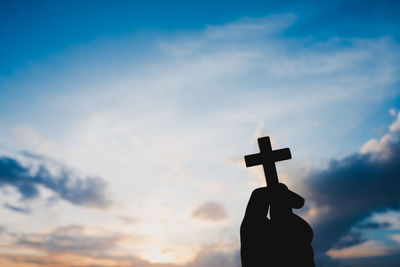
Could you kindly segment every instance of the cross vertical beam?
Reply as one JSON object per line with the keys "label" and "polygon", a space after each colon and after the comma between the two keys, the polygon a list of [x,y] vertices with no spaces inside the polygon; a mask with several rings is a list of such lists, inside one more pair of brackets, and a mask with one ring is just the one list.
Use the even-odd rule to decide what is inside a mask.
{"label": "cross vertical beam", "polygon": [[250,167],[260,165],[262,164],[267,184],[269,186],[279,183],[278,177],[276,169],[275,162],[284,160],[291,159],[291,153],[289,148],[280,149],[276,150],[272,150],[270,139],[267,135],[266,137],[262,137],[257,140],[259,145],[260,153],[248,155],[244,156],[246,165],[246,167]]}

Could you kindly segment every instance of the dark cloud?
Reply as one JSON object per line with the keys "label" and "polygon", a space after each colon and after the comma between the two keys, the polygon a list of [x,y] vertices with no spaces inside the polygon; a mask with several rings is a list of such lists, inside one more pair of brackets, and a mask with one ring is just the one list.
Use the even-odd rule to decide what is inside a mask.
{"label": "dark cloud", "polygon": [[356,245],[360,244],[368,240],[364,239],[361,232],[358,232],[352,231],[346,235],[342,237],[334,244],[333,248],[335,249],[339,249]]}
{"label": "dark cloud", "polygon": [[391,224],[388,222],[384,222],[380,223],[376,222],[371,222],[372,221],[368,222],[364,222],[357,225],[357,228],[363,230],[368,230],[383,229],[391,227]]}
{"label": "dark cloud", "polygon": [[351,258],[344,260],[344,261],[346,265],[343,264],[339,266],[354,267],[354,266],[371,267],[399,267],[399,251],[397,251],[397,254],[380,256],[374,257],[352,258]]}
{"label": "dark cloud", "polygon": [[11,158],[5,157],[0,157],[0,186],[9,185],[16,187],[21,194],[24,199],[35,198],[38,194],[38,190],[34,180],[34,177],[29,173],[29,169],[24,167],[16,160]]}
{"label": "dark cloud", "polygon": [[195,218],[203,220],[215,221],[219,221],[224,219],[227,217],[227,213],[222,205],[216,202],[213,202],[209,201],[211,202],[206,202],[197,207],[192,214],[192,217]]}
{"label": "dark cloud", "polygon": [[31,212],[30,208],[26,207],[22,207],[16,206],[6,203],[3,206],[6,208],[11,210],[14,211],[21,213],[27,214]]}
{"label": "dark cloud", "polygon": [[76,205],[88,206],[102,208],[108,207],[111,203],[105,193],[106,185],[102,179],[95,177],[90,177],[82,178],[76,177],[69,171],[64,168],[63,167],[57,176],[52,175],[44,165],[39,165],[38,170],[33,174],[30,168],[24,167],[18,160],[8,157],[0,157],[0,187],[7,185],[15,187],[21,195],[23,201],[26,200],[36,198],[39,196],[38,186],[43,186],[55,193],[57,197]]}
{"label": "dark cloud", "polygon": [[317,252],[324,252],[339,245],[342,247],[346,245],[342,241],[349,237],[354,237],[348,245],[363,241],[355,238],[350,232],[351,228],[362,221],[373,212],[391,209],[395,209],[399,208],[400,192],[400,146],[397,133],[391,133],[379,141],[369,142],[369,147],[362,153],[357,153],[339,160],[332,160],[328,168],[324,170],[315,171],[309,176],[308,184],[311,194],[307,198],[329,212],[327,215],[322,216],[319,222],[314,228],[315,236],[313,244],[314,248]]}
{"label": "dark cloud", "polygon": [[314,259],[316,266],[321,267],[321,266],[326,267],[349,267],[349,266],[344,264],[341,262],[337,260],[333,259],[327,255],[323,253],[319,253],[314,255]]}

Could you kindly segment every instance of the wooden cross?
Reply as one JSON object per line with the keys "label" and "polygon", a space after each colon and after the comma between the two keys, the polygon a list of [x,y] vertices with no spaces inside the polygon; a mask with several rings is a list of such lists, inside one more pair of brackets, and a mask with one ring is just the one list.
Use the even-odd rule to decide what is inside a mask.
{"label": "wooden cross", "polygon": [[279,183],[276,169],[275,162],[284,160],[291,159],[291,153],[289,148],[280,149],[276,150],[272,150],[269,136],[264,137],[258,138],[258,142],[260,153],[248,155],[244,156],[246,165],[246,167],[250,167],[259,165],[263,165],[264,172],[266,179],[267,185],[271,186]]}

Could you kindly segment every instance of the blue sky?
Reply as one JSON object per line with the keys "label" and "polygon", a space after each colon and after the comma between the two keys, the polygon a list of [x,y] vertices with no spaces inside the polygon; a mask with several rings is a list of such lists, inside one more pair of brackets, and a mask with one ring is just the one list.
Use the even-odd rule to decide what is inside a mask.
{"label": "blue sky", "polygon": [[398,3],[394,1],[271,2],[267,1],[238,2],[136,1],[56,2],[2,1],[0,5],[0,162],[0,215],[0,240],[1,260],[13,267],[35,261],[38,265],[56,261],[59,266],[74,266],[75,261],[102,266],[156,266],[160,264],[194,266],[238,266],[238,230],[249,195],[253,189],[265,185],[260,168],[245,169],[242,156],[257,151],[255,140],[258,136],[271,135],[273,147],[291,147],[293,159],[278,164],[279,178],[293,190],[306,197],[307,205],[298,212],[314,227],[316,259],[320,266],[343,264],[353,266],[396,264],[400,250],[399,173],[398,169],[400,120],[399,74],[400,64]]}
{"label": "blue sky", "polygon": [[3,37],[1,52],[1,57],[8,63],[2,64],[1,72],[2,76],[12,73],[30,62],[45,58],[79,44],[101,39],[107,39],[129,35],[162,35],[169,34],[179,31],[190,31],[201,30],[207,25],[217,25],[226,23],[246,17],[262,17],[279,13],[296,13],[298,17],[297,23],[284,34],[289,37],[308,37],[314,41],[330,39],[334,36],[347,37],[373,37],[389,35],[396,39],[398,38],[398,1],[365,1],[361,3],[344,1],[332,1],[322,5],[315,1],[300,2],[296,1],[287,1],[283,4],[278,2],[268,1],[255,1],[245,2],[219,1],[215,3],[200,1],[170,1],[166,2],[154,1],[139,2],[135,1],[121,1],[114,3],[107,1],[85,2],[81,3],[65,1],[42,1],[38,3],[32,3],[28,1],[2,1],[2,22],[1,33]]}

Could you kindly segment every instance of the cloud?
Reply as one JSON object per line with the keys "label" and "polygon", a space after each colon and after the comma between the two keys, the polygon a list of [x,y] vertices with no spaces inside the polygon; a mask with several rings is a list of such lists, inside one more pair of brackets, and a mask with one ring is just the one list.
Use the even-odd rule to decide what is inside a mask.
{"label": "cloud", "polygon": [[329,255],[335,258],[351,258],[368,257],[372,257],[381,256],[387,254],[390,250],[391,249],[383,244],[382,244],[375,241],[367,241],[367,242],[345,249],[338,249],[332,250],[328,252]]}
{"label": "cloud", "polygon": [[102,233],[89,234],[85,233],[92,229],[79,225],[71,225],[64,227],[60,227],[46,233],[20,235],[17,241],[17,245],[43,249],[47,251],[58,252],[68,252],[85,254],[90,255],[97,255],[104,254],[105,251],[114,247],[118,241],[122,239],[122,235],[112,234],[100,234]]}
{"label": "cloud", "polygon": [[[321,216],[314,229],[315,235],[314,248],[319,252],[327,252],[330,256],[346,261],[359,257],[376,257],[386,255],[393,251],[390,247],[376,241],[368,240],[359,233],[353,231],[354,227],[359,230],[385,228],[390,227],[390,223],[369,222],[364,220],[374,211],[397,207],[399,199],[399,184],[398,179],[400,172],[398,164],[400,157],[400,145],[396,138],[399,134],[396,128],[390,127],[390,132],[376,142],[380,149],[373,149],[354,154],[342,159],[332,160],[327,169],[313,171],[308,183],[313,193],[308,199],[317,204],[316,210],[321,207],[327,208],[328,215]],[[37,259],[24,259],[30,262],[36,260],[45,262],[50,260],[62,262],[62,256],[54,258],[56,254],[84,259],[99,266],[105,266],[110,263],[120,266],[159,267],[173,267],[178,266],[173,264],[156,264],[134,257],[115,257],[107,256],[107,251],[113,249],[122,237],[118,235],[87,235],[83,226],[69,226],[54,230],[45,234],[22,235],[18,240],[19,245],[52,252],[53,256]],[[241,266],[238,251],[227,252],[210,249],[203,249],[193,261],[183,265],[189,267],[217,266],[230,267]],[[227,217],[226,211],[220,203],[210,201],[202,204],[193,211],[192,217],[203,220],[218,221]],[[320,254],[315,256],[321,265],[337,264]],[[128,222],[136,218],[119,216],[121,220]],[[397,240],[397,236],[392,237]]]}
{"label": "cloud", "polygon": [[21,213],[27,214],[31,212],[30,208],[26,207],[21,207],[15,206],[7,203],[6,202],[3,206],[8,209]]}
{"label": "cloud", "polygon": [[12,264],[11,266],[23,267],[28,266],[36,267],[43,266],[47,266],[70,267],[74,266],[81,267],[94,267],[92,266],[103,267],[117,266],[120,267],[208,267],[212,266],[225,267],[241,267],[238,250],[232,253],[213,251],[201,252],[194,261],[184,265],[179,265],[171,263],[153,263],[136,257],[110,256],[103,255],[91,256],[83,254],[63,252],[51,253],[45,256],[29,255],[0,255],[0,261],[4,262],[8,262]]}
{"label": "cloud", "polygon": [[[125,267],[129,267],[133,266],[130,260],[101,256],[94,257],[75,253],[52,253],[45,256],[40,256],[27,254],[21,255],[0,255],[0,261],[10,263],[6,266],[19,267],[37,267],[46,266],[69,267],[108,267],[112,266]],[[133,265],[136,267],[142,267],[149,266],[151,265]]]}
{"label": "cloud", "polygon": [[337,241],[334,245],[334,249],[340,249],[349,247],[353,246],[358,245],[365,242],[366,240],[362,235],[360,232],[350,232],[350,233],[344,236]]}
{"label": "cloud", "polygon": [[133,224],[141,221],[140,220],[140,219],[135,217],[127,216],[121,216],[123,215],[116,217],[121,220],[123,222],[127,224]]}
{"label": "cloud", "polygon": [[241,266],[239,252],[236,248],[229,244],[217,243],[201,246],[198,252],[193,259],[185,264],[165,263],[154,263],[134,255],[130,255],[117,253],[119,245],[124,244],[122,241],[130,237],[120,233],[110,232],[102,227],[95,227],[79,225],[68,225],[70,226],[59,227],[33,234],[20,234],[8,232],[8,234],[14,241],[8,246],[18,252],[11,254],[0,254],[0,261],[4,260],[13,264],[12,266],[24,266],[27,264],[34,264],[31,266],[41,266],[45,265],[62,267],[67,266],[78,266],[82,267],[97,266],[158,267],[207,267],[211,266],[228,267],[237,267]]}
{"label": "cloud", "polygon": [[240,267],[241,265],[240,258],[240,254],[238,250],[230,251],[222,251],[217,249],[212,246],[208,247],[206,245],[198,254],[194,261],[186,265],[186,267],[204,267],[208,266],[229,267]]}
{"label": "cloud", "polygon": [[224,219],[227,217],[227,213],[222,205],[216,202],[213,202],[209,201],[211,202],[206,202],[202,204],[193,211],[192,216],[194,218],[202,220],[215,221],[219,221]]}
{"label": "cloud", "polygon": [[391,227],[391,224],[389,222],[385,222],[381,223],[370,221],[366,221],[368,222],[364,222],[359,225],[357,225],[357,228],[360,229],[372,230],[377,229],[383,229]]}
{"label": "cloud", "polygon": [[[83,178],[75,177],[73,173],[64,168],[62,168],[58,175],[52,175],[46,166],[40,164],[34,174],[32,168],[23,166],[18,160],[8,157],[0,157],[0,187],[8,185],[16,188],[22,197],[21,201],[37,198],[39,194],[38,186],[42,186],[52,191],[57,197],[65,200],[75,205],[87,206],[91,207],[104,208],[108,207],[111,203],[105,192],[106,186],[105,182],[101,179],[96,177],[89,177]],[[6,206],[17,211],[16,207]]]}
{"label": "cloud", "polygon": [[266,34],[271,34],[278,33],[286,29],[293,24],[297,15],[288,13],[288,14],[271,15],[271,16],[264,18],[256,18],[258,19],[250,18],[246,18],[239,21],[226,24],[222,26],[208,26],[205,32],[205,36],[210,39],[220,39],[243,40],[243,38],[253,38],[262,36]]}
{"label": "cloud", "polygon": [[[372,246],[370,241],[363,246],[364,240],[357,234],[352,232],[352,228],[361,222],[359,229],[363,228],[362,222],[375,211],[399,208],[400,192],[400,153],[399,130],[397,126],[399,118],[390,127],[390,131],[379,140],[368,141],[363,147],[360,152],[341,159],[332,160],[326,169],[313,171],[309,177],[307,184],[311,193],[308,199],[317,205],[321,213],[314,227],[315,237],[313,245],[317,252],[325,252],[335,247],[340,249],[330,255],[344,258],[352,254],[360,254],[363,248],[373,249],[378,246]],[[348,247],[358,243],[356,248],[346,252],[344,247]],[[386,250],[379,250],[377,256],[388,251]],[[386,225],[379,225],[380,228]]]}
{"label": "cloud", "polygon": [[387,225],[387,228],[391,230],[399,230],[400,228],[400,210],[392,210],[386,211],[385,209],[385,211],[372,214],[367,220],[367,222],[371,221],[375,223],[377,223],[381,225]]}

